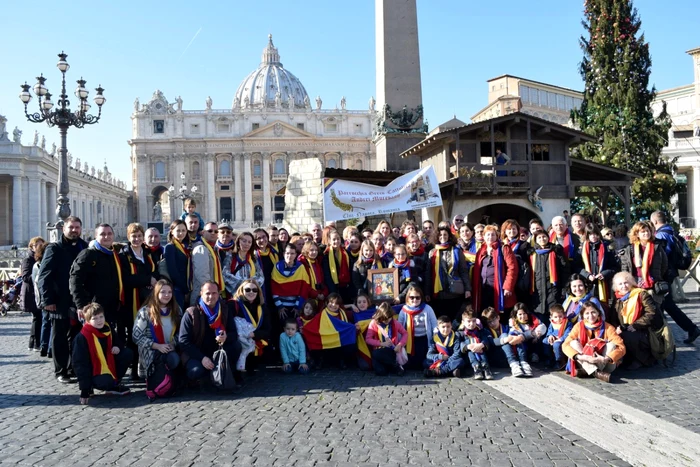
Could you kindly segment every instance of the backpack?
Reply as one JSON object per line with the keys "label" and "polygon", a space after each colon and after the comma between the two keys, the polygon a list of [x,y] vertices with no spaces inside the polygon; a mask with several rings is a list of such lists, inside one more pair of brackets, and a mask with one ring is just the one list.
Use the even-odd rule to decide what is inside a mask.
{"label": "backpack", "polygon": [[672,355],[670,363],[671,367],[675,362],[676,354],[676,350],[674,337],[670,327],[669,327],[665,317],[663,317],[663,326],[657,330],[649,329],[649,341],[652,355],[655,359],[663,362],[666,367],[670,365],[666,363],[666,359]]}
{"label": "backpack", "polygon": [[693,259],[692,253],[685,239],[678,233],[674,233],[674,240],[672,250],[674,258],[674,267],[679,270],[687,270],[691,266]]}
{"label": "backpack", "polygon": [[151,402],[160,397],[162,398],[171,396],[175,390],[175,385],[172,372],[165,362],[160,353],[155,355],[154,360],[148,368],[146,380],[146,395]]}
{"label": "backpack", "polygon": [[226,351],[220,345],[219,350],[215,351],[212,360],[215,366],[210,373],[211,383],[217,388],[221,390],[231,390],[236,389],[237,384],[234,378],[231,367],[229,363]]}

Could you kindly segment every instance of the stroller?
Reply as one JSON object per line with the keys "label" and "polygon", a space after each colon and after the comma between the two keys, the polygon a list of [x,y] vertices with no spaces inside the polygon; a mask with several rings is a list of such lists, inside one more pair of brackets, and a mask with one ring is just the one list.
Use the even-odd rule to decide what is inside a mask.
{"label": "stroller", "polygon": [[2,282],[2,295],[0,298],[0,315],[6,316],[9,311],[19,310],[19,298],[23,280],[20,276],[15,279],[6,280]]}

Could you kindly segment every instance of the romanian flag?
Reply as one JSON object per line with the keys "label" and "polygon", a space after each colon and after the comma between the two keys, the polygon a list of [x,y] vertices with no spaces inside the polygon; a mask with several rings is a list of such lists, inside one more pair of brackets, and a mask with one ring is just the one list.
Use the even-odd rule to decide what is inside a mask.
{"label": "romanian flag", "polygon": [[355,325],[331,316],[325,309],[303,326],[303,337],[307,345],[310,350],[322,350],[338,348],[343,346],[356,344],[357,340],[357,335]]}
{"label": "romanian flag", "polygon": [[285,297],[297,296],[306,299],[308,295],[308,284],[310,281],[307,271],[300,262],[296,262],[294,266],[289,270],[285,270],[285,265],[284,261],[279,261],[273,269],[271,277],[272,280],[271,289],[273,295]]}
{"label": "romanian flag", "polygon": [[358,358],[364,361],[368,365],[368,369],[372,368],[371,352],[365,340],[366,333],[373,316],[376,310],[373,306],[369,310],[354,313],[355,322],[361,327],[357,334]]}

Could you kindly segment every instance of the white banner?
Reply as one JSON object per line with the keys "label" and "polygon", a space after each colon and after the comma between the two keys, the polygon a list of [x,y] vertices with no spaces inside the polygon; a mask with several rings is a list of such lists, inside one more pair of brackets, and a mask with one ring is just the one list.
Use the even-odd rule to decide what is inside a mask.
{"label": "white banner", "polygon": [[358,218],[364,216],[383,215],[410,210],[442,206],[442,201],[437,180],[433,167],[432,166],[411,172],[397,178],[385,187],[324,177],[324,195],[323,199],[324,215],[324,221],[329,221]]}

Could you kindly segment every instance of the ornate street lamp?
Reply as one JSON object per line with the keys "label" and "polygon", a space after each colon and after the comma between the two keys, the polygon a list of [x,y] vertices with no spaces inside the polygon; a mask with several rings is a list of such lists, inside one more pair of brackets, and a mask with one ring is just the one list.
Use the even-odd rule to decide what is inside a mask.
{"label": "ornate street lamp", "polygon": [[56,126],[60,129],[59,167],[58,178],[59,188],[56,213],[58,219],[56,223],[46,225],[51,229],[61,229],[64,221],[71,213],[68,195],[69,191],[67,153],[67,131],[69,127],[82,128],[86,125],[97,123],[100,119],[102,106],[106,101],[103,95],[104,90],[100,85],[95,89],[97,93],[93,100],[98,107],[98,116],[88,114],[91,106],[88,101],[89,91],[85,88],[86,81],[82,79],[77,80],[78,85],[74,93],[78,100],[78,107],[76,111],[71,111],[66,88],[66,73],[70,67],[66,60],[68,54],[62,53],[58,54],[59,60],[56,67],[62,72],[62,88],[57,108],[53,109],[55,103],[51,100],[52,96],[45,85],[46,79],[41,74],[33,88],[38,100],[39,111],[30,115],[28,111],[28,105],[32,98],[30,87],[27,83],[21,85],[22,91],[19,96],[20,100],[24,103],[26,117],[30,122],[37,123],[46,122],[50,128]]}
{"label": "ornate street lamp", "polygon": [[171,199],[178,199],[182,202],[184,208],[184,203],[185,199],[194,199],[196,200],[199,195],[197,185],[195,184],[188,190],[185,173],[183,172],[180,176],[181,182],[182,184],[177,192],[175,187],[172,183],[168,189],[168,194]]}

